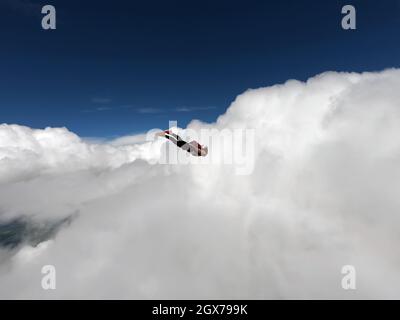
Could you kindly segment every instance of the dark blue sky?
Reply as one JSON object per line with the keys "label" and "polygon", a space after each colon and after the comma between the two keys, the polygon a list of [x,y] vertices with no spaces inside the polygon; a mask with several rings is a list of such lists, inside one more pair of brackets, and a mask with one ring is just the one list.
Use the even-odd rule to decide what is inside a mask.
{"label": "dark blue sky", "polygon": [[[177,120],[182,127],[193,118],[211,122],[224,112],[234,98],[247,89],[279,83],[291,78],[303,80],[323,71],[368,71],[400,66],[400,0],[323,1],[319,0],[239,1],[197,0],[175,1],[148,1],[122,0],[106,1],[48,0],[44,1],[26,0],[1,0],[0,39],[0,123],[16,123],[38,128],[49,126],[65,126],[82,136],[109,137],[144,131],[156,127],[166,127],[169,120]],[[357,31],[341,30],[341,7],[346,4],[353,4],[357,10]],[[57,30],[47,32],[41,28],[41,6],[51,4],[57,8]]]}

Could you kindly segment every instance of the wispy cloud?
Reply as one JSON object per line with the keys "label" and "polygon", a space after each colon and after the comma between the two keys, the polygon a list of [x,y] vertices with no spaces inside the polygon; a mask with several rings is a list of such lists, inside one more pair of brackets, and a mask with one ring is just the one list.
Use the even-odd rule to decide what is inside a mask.
{"label": "wispy cloud", "polygon": [[95,108],[87,109],[82,110],[82,112],[87,113],[100,112],[113,110],[113,108],[104,106],[105,107],[99,107]]}
{"label": "wispy cloud", "polygon": [[87,113],[101,112],[105,111],[109,111],[115,109],[114,107],[107,105],[110,104],[112,101],[112,99],[105,97],[94,97],[90,100],[92,104],[97,105],[97,106],[87,108],[83,110],[82,111],[82,112]]}
{"label": "wispy cloud", "polygon": [[99,107],[95,109],[97,110],[95,111],[103,111],[112,110],[112,108],[110,107]]}
{"label": "wispy cloud", "polygon": [[217,108],[213,106],[199,107],[192,107],[184,106],[182,107],[176,107],[172,109],[165,109],[148,107],[144,108],[138,108],[137,111],[138,113],[147,114],[156,114],[168,112],[188,112],[202,111],[209,110]]}
{"label": "wispy cloud", "polygon": [[113,101],[111,100],[113,99],[108,98],[100,97],[95,97],[91,99],[91,102],[95,104],[108,104]]}
{"label": "wispy cloud", "polygon": [[93,108],[84,109],[83,112],[97,112],[113,110],[122,109],[134,109],[137,113],[144,114],[158,114],[175,112],[190,113],[190,112],[203,111],[214,109],[217,108],[213,106],[197,107],[191,107],[185,106],[181,107],[177,107],[170,109],[166,109],[151,107],[144,107],[136,108],[131,105],[125,105],[117,107],[113,107],[106,105],[113,100],[106,98],[93,98],[92,103],[101,105],[100,106]]}
{"label": "wispy cloud", "polygon": [[182,107],[178,107],[173,110],[176,112],[187,112],[202,111],[214,109],[216,109],[216,107],[215,106],[197,107],[189,107],[186,106]]}
{"label": "wispy cloud", "polygon": [[154,108],[148,107],[150,108],[141,108],[137,109],[138,114],[139,113],[146,114],[152,114],[163,113],[165,110],[158,108]]}

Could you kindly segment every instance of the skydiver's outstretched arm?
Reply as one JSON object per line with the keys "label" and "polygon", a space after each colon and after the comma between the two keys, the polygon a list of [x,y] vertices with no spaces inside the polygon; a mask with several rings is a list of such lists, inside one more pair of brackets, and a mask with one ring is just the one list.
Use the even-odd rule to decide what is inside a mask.
{"label": "skydiver's outstretched arm", "polygon": [[168,130],[163,132],[157,135],[162,136],[163,136],[168,139],[176,145],[181,148],[186,145],[189,144],[180,137],[176,134],[172,133],[172,132]]}

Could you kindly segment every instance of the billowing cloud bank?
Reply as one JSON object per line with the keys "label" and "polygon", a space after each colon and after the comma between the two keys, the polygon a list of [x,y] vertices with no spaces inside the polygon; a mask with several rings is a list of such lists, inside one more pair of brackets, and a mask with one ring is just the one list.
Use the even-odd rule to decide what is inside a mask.
{"label": "billowing cloud bank", "polygon": [[[109,143],[93,144],[84,141],[66,129],[34,130],[16,125],[0,125],[0,217],[3,222],[22,217],[38,221],[74,217],[55,237],[34,247],[27,243],[12,249],[0,248],[0,298],[321,298],[400,298],[400,237],[400,70],[388,70],[378,73],[351,74],[330,72],[311,78],[305,83],[291,80],[282,85],[248,91],[237,97],[225,114],[211,125],[193,121],[189,129],[255,129],[256,145],[254,157],[254,169],[250,175],[236,175],[230,165],[165,165],[148,163],[160,155],[161,141],[130,145],[122,141],[136,141],[128,138]],[[41,267],[48,264],[55,265],[57,273],[57,290],[44,291],[41,287]],[[341,288],[342,265],[353,265],[356,269],[356,291],[346,291]]]}

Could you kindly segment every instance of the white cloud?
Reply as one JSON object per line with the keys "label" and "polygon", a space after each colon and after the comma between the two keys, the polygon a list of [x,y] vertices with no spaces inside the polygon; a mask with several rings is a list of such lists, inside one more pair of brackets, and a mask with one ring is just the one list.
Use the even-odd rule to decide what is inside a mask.
{"label": "white cloud", "polygon": [[[248,91],[237,97],[225,114],[211,125],[195,121],[188,126],[191,130],[249,128],[255,129],[257,141],[254,173],[246,176],[235,175],[232,167],[227,165],[152,165],[147,162],[160,156],[161,141],[129,145],[131,137],[108,143],[90,144],[64,128],[32,129],[15,125],[0,125],[0,219],[29,216],[39,220],[75,214],[75,219],[52,240],[36,248],[21,247],[17,253],[0,250],[0,298],[399,298],[400,264],[397,252],[399,219],[400,161],[400,70],[387,70],[379,73],[326,73],[310,79],[305,83],[291,80],[282,85]],[[44,292],[40,286],[42,265],[53,264],[57,270],[57,290]],[[341,266],[353,264],[357,271],[357,291],[341,290]]]}

